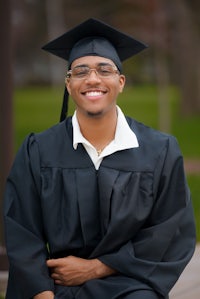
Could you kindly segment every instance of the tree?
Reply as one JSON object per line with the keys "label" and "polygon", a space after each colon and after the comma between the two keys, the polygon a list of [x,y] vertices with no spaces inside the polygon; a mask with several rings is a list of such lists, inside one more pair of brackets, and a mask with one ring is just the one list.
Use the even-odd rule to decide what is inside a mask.
{"label": "tree", "polygon": [[199,55],[200,49],[199,24],[199,11],[200,7],[199,2],[195,1],[181,0],[175,0],[171,6],[173,27],[172,30],[173,42],[172,47],[172,51],[174,59],[175,72],[176,76],[176,81],[180,87],[182,100],[181,101],[181,110],[184,115],[200,115],[200,59]]}
{"label": "tree", "polygon": [[[46,0],[45,3],[46,18],[47,28],[47,33],[49,41],[52,40],[66,31],[65,25],[63,17],[63,11],[62,0],[56,0],[58,1],[50,0]],[[59,60],[61,59],[51,55],[49,56],[50,66],[50,78],[52,85],[56,85],[60,84],[60,82],[64,81],[64,65],[63,61]]]}
{"label": "tree", "polygon": [[[0,56],[1,74],[2,74],[0,82],[1,97],[0,98],[0,136],[1,140],[0,155],[0,167],[1,171],[0,182],[0,212],[2,209],[2,205],[3,191],[7,175],[12,161],[13,155],[13,127],[12,104],[12,66],[11,60],[12,55],[11,34],[11,25],[10,4],[10,0],[0,0],[0,30],[1,50]],[[4,244],[3,231],[3,220],[1,215],[0,220],[0,247],[2,248]],[[2,268],[3,262],[2,257],[2,253],[0,251],[0,264]]]}

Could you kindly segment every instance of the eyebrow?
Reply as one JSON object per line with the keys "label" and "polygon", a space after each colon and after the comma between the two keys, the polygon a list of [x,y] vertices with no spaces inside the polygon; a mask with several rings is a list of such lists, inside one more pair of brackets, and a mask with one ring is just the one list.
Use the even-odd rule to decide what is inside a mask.
{"label": "eyebrow", "polygon": [[[108,65],[113,67],[117,67],[115,65],[107,62],[99,62],[101,63],[98,63],[94,66],[98,67],[96,66],[104,66]],[[79,64],[75,66],[74,67],[74,68],[81,67],[89,67],[89,65],[87,64]]]}

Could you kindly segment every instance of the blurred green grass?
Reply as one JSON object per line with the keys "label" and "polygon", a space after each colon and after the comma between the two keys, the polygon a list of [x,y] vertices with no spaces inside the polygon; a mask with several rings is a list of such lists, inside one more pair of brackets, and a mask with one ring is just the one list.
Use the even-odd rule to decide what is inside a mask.
{"label": "blurred green grass", "polygon": [[[15,138],[15,150],[17,150],[24,139],[30,132],[39,132],[46,129],[59,121],[59,117],[64,89],[63,87],[51,88],[53,87],[28,87],[26,88],[16,89],[14,93],[14,116]],[[170,118],[171,128],[169,133],[173,134],[178,140],[182,152],[185,159],[190,158],[200,159],[200,140],[199,135],[200,121],[200,117],[191,117],[183,118],[179,111],[179,107],[180,97],[179,93],[175,87],[171,86],[168,91],[170,110]],[[126,115],[128,115],[156,129],[159,129],[158,104],[157,98],[158,94],[156,86],[135,86],[133,87],[126,87],[124,91],[119,98],[118,103]],[[197,175],[188,175],[188,180],[192,195],[193,202],[197,227],[197,231],[198,241],[200,241],[200,203],[199,199],[200,189],[200,173]],[[69,116],[74,112],[74,106],[72,101],[70,98],[69,107]]]}

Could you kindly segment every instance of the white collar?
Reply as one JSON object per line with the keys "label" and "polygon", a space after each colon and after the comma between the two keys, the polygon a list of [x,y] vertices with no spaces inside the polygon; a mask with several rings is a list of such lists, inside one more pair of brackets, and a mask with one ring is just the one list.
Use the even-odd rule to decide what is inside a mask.
{"label": "white collar", "polygon": [[[117,106],[117,110],[118,116],[116,129],[115,136],[114,140],[106,147],[102,153],[104,157],[105,156],[117,151],[122,150],[139,147],[138,139],[137,138],[135,134],[130,128],[123,113],[119,107],[120,106]],[[73,130],[73,146],[75,150],[76,150],[79,143],[81,143],[91,147],[93,147],[89,141],[85,138],[84,137],[81,132],[80,129],[76,113],[76,110],[72,118]]]}

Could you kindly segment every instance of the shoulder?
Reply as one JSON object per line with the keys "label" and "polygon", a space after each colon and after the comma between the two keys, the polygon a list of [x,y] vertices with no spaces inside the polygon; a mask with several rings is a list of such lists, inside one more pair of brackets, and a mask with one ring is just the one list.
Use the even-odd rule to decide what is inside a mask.
{"label": "shoulder", "polygon": [[127,121],[130,127],[136,135],[138,139],[139,146],[137,154],[139,159],[140,156],[147,165],[150,161],[154,161],[155,167],[160,163],[162,164],[168,161],[172,164],[176,162],[175,161],[183,159],[182,155],[177,139],[172,135],[165,133],[159,131],[147,126],[146,125],[131,118],[127,116]]}
{"label": "shoulder", "polygon": [[64,121],[53,126],[39,133],[33,133],[29,134],[25,140],[25,144],[26,143],[31,146],[31,145],[36,143],[41,149],[42,147],[49,148],[54,147],[58,145],[68,138],[69,138],[70,133],[71,121],[71,117]]}
{"label": "shoulder", "polygon": [[47,142],[47,140],[51,142],[51,140],[55,142],[55,140],[57,140],[63,138],[63,136],[66,136],[67,130],[71,123],[71,117],[68,118],[62,122],[55,125],[42,132],[38,133],[34,133],[35,139],[39,142]]}
{"label": "shoulder", "polygon": [[170,134],[162,132],[146,125],[132,118],[128,117],[126,117],[128,123],[131,129],[133,130],[137,137],[140,145],[152,146],[155,145],[156,147],[162,144],[164,145],[171,144],[176,144],[178,147],[178,143],[176,137]]}
{"label": "shoulder", "polygon": [[58,157],[70,147],[72,143],[72,131],[71,116],[64,121],[51,127],[44,131],[39,133],[32,133],[27,136],[18,152],[23,154],[25,152],[30,157],[40,156],[40,161],[51,160],[55,157]]}

